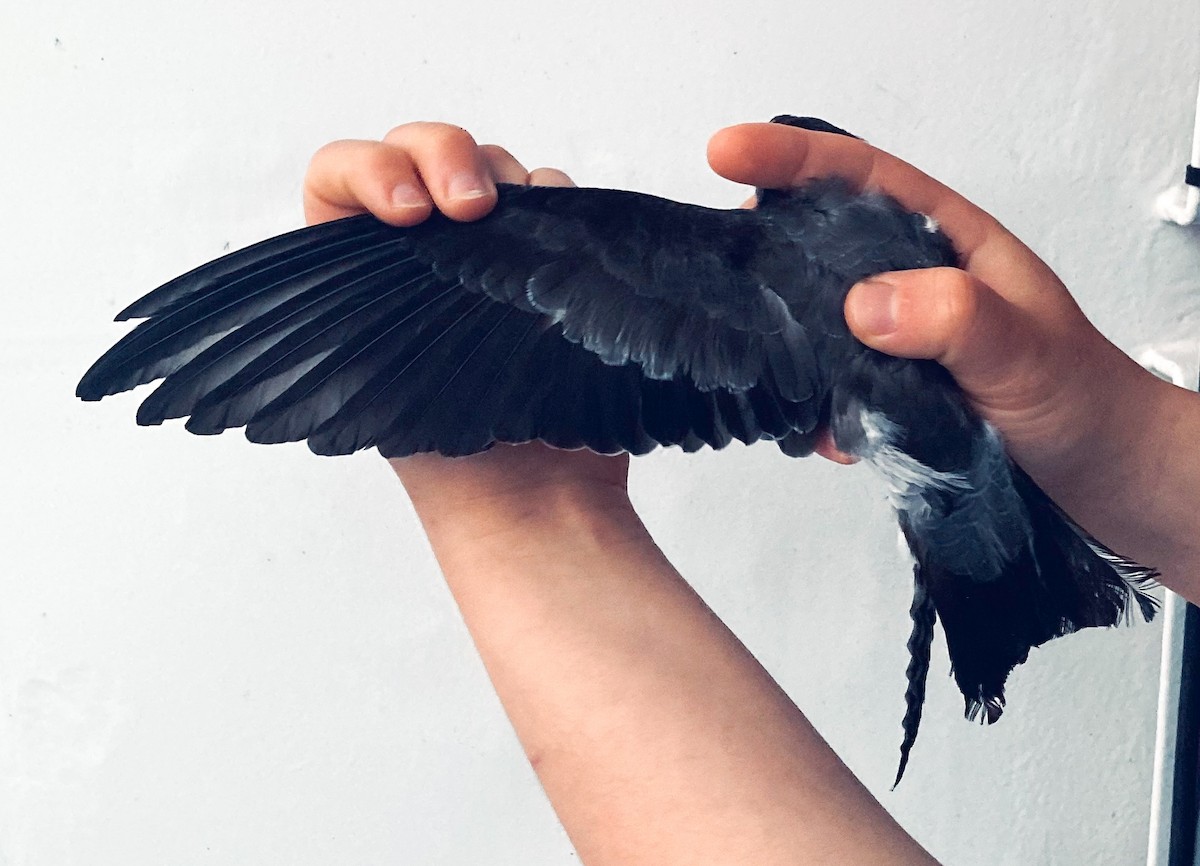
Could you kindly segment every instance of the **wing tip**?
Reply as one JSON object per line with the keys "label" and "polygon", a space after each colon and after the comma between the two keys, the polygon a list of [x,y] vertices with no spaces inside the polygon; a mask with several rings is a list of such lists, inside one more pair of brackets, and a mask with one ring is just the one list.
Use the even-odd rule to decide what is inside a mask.
{"label": "wing tip", "polygon": [[76,386],[75,393],[76,397],[86,402],[96,402],[103,398],[128,389],[113,386],[111,379],[106,377],[101,367],[103,357],[85,373]]}

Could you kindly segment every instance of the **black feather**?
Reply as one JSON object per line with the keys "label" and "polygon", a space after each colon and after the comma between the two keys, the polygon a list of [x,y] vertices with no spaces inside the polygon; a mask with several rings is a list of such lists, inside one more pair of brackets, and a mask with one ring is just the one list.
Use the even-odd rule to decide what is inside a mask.
{"label": "black feather", "polygon": [[902,724],[904,736],[900,749],[901,756],[893,788],[900,783],[908,763],[910,751],[916,740],[923,711],[932,644],[937,616],[935,606],[926,586],[920,565],[914,567],[914,595],[910,610],[913,626],[907,645],[911,657],[906,672],[908,685],[905,695],[906,711]]}

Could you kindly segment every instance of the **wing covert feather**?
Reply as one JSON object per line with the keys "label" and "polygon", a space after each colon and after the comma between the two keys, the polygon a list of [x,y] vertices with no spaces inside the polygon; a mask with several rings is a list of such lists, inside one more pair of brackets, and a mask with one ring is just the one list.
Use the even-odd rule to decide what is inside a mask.
{"label": "wing covert feather", "polygon": [[171,281],[123,310],[121,318],[147,317],[84,375],[77,393],[88,400],[163,378],[139,410],[139,424],[187,415],[190,431],[206,435],[242,425],[253,442],[307,441],[317,453],[340,454],[376,445],[387,457],[434,450],[449,454],[474,453],[496,442],[545,441],[558,447],[643,453],[660,444],[694,449],[806,432],[816,426],[821,385],[812,344],[788,307],[755,268],[773,229],[748,211],[718,211],[620,191],[502,187],[495,212],[476,223],[455,223],[439,215],[411,229],[391,228],[366,214],[299,230],[222,257]]}

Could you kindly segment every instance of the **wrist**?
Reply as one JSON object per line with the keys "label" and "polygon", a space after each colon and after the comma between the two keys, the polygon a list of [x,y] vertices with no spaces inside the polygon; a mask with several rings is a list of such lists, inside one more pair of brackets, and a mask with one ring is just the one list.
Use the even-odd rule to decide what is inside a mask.
{"label": "wrist", "polygon": [[1108,362],[1092,366],[1087,380],[1076,383],[1079,407],[1075,422],[1061,439],[1062,447],[1044,454],[1036,464],[1025,467],[1051,498],[1088,532],[1119,553],[1151,567],[1168,570],[1180,555],[1179,539],[1192,537],[1186,522],[1175,525],[1182,516],[1170,503],[1170,491],[1179,485],[1179,443],[1191,441],[1200,429],[1200,399],[1193,393],[1163,381],[1115,349]]}
{"label": "wrist", "polygon": [[552,472],[527,476],[474,471],[478,467],[456,466],[413,466],[406,460],[392,463],[404,484],[434,552],[448,578],[455,574],[493,571],[504,564],[564,555],[565,549],[583,556],[634,540],[649,539],[628,497],[624,484],[584,476],[558,475]]}
{"label": "wrist", "polygon": [[1003,380],[999,395],[973,396],[983,415],[1002,431],[1010,455],[1058,502],[1088,493],[1094,482],[1124,475],[1131,457],[1130,436],[1143,428],[1130,420],[1146,413],[1146,403],[1161,397],[1155,385],[1164,385],[1091,327],[1073,334],[1042,334],[1028,352],[1030,362]]}

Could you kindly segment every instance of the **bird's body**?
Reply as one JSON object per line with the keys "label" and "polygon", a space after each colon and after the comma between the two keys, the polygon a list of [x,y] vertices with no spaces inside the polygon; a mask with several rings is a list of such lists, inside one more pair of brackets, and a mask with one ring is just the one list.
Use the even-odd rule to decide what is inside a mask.
{"label": "bird's body", "polygon": [[139,424],[189,415],[188,430],[207,434],[242,425],[254,442],[306,441],[319,454],[342,454],[373,446],[389,457],[428,451],[465,456],[501,442],[543,441],[555,447],[641,454],[661,445],[687,449],[773,439],[788,456],[809,455],[823,425],[841,449],[865,459],[883,475],[916,563],[907,714],[899,780],[919,725],[934,622],[940,616],[968,715],[995,721],[1003,708],[1005,678],[1031,647],[1083,627],[1117,624],[1135,601],[1147,619],[1155,609],[1141,588],[1152,572],[1118,558],[1069,520],[1005,454],[999,435],[976,416],[947,373],[933,362],[896,359],[871,350],[850,336],[841,310],[846,293],[854,283],[880,272],[958,264],[952,244],[926,216],[908,213],[889,197],[852,192],[841,180],[822,180],[792,191],[763,190],[756,210],[712,210],[619,190],[500,187],[497,208],[476,223],[456,223],[437,215],[414,229],[394,229],[366,215],[303,229],[232,254],[179,277],[132,305],[119,318],[148,318],[86,373],[77,394],[90,400],[166,377],[139,409]]}

